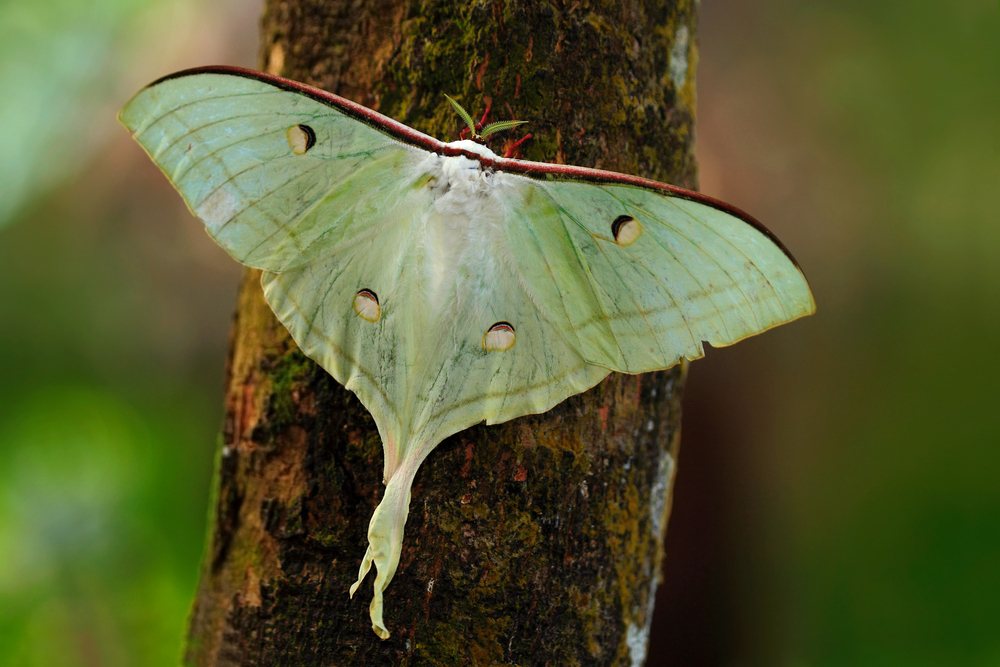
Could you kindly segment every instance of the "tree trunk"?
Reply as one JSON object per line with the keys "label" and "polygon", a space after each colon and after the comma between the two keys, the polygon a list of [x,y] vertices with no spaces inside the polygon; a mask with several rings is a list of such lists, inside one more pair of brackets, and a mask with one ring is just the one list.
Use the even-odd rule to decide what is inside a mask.
{"label": "tree trunk", "polygon": [[[257,271],[247,271],[233,325],[215,516],[192,617],[186,663],[202,667],[232,665],[638,665],[645,654],[678,446],[683,368],[638,376],[616,375],[549,411],[496,426],[477,425],[446,440],[428,457],[416,477],[399,568],[386,593],[385,617],[392,637],[379,641],[368,618],[371,577],[351,601],[347,592],[367,547],[367,523],[382,493],[382,448],[373,420],[356,398],[300,352],[263,300]],[[444,102],[443,92],[458,98],[473,114],[492,100],[495,119],[524,118],[534,138],[524,145],[525,158],[607,168],[693,187],[694,0],[549,1],[412,0],[268,0],[263,21],[262,63],[268,71],[326,88],[447,141],[454,138],[461,122]]]}

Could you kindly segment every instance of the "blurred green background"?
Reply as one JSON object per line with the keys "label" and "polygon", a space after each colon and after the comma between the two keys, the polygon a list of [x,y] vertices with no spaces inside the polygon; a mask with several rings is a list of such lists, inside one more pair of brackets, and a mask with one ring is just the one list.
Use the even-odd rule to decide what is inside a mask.
{"label": "blurred green background", "polygon": [[[816,316],[723,350],[691,366],[678,482],[650,655],[650,665],[1000,665],[1000,123],[1000,7],[992,0],[945,3],[843,0],[712,0],[701,9],[698,148],[703,190],[753,212],[783,239],[809,275],[820,308]],[[7,0],[0,5],[0,556],[0,663],[19,666],[176,665],[203,546],[212,465],[221,416],[226,337],[240,271],[206,236],[156,169],[113,119],[117,108],[141,85],[175,69],[213,62],[254,66],[260,0]]]}

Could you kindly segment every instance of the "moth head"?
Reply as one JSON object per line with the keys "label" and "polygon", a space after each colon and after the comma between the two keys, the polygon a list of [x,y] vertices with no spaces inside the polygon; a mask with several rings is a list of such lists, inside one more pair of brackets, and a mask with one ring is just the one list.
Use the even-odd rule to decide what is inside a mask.
{"label": "moth head", "polygon": [[460,138],[464,138],[467,131],[471,140],[482,145],[486,145],[486,139],[495,133],[513,128],[527,122],[519,120],[510,120],[494,122],[487,125],[483,125],[490,110],[489,104],[480,121],[476,122],[466,110],[455,100],[449,96],[444,95],[468,127],[460,132]]}

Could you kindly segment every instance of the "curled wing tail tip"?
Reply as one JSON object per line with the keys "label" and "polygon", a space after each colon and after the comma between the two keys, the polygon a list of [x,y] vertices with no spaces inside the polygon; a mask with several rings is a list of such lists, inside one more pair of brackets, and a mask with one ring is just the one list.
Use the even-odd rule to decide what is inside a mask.
{"label": "curled wing tail tip", "polygon": [[373,562],[373,551],[370,544],[359,568],[358,580],[349,588],[349,596],[351,599],[367,575]]}
{"label": "curled wing tail tip", "polygon": [[383,593],[393,578],[397,568],[401,552],[404,525],[407,517],[410,498],[409,493],[417,465],[404,467],[405,474],[397,474],[389,481],[382,499],[376,508],[369,525],[368,534],[369,545],[359,570],[358,580],[351,586],[350,591],[352,598],[373,565],[376,569],[374,584],[374,594],[370,607],[370,614],[373,630],[380,638],[385,639],[390,635],[383,621]]}
{"label": "curled wing tail tip", "polygon": [[370,615],[372,622],[373,631],[383,640],[389,638],[390,634],[384,623],[382,615],[382,594],[376,590],[376,594],[372,601],[370,609]]}

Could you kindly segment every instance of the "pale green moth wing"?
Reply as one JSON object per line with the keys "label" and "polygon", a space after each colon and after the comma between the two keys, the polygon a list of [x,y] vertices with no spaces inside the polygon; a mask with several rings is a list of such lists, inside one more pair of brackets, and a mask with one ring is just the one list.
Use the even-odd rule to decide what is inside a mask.
{"label": "pale green moth wing", "polygon": [[784,250],[764,231],[727,212],[708,204],[639,186],[572,180],[542,180],[521,178],[520,203],[511,207],[514,216],[507,228],[512,247],[518,247],[518,266],[529,283],[586,360],[620,372],[639,373],[672,366],[682,358],[693,359],[703,357],[703,341],[719,348],[815,311],[815,306],[804,276]]}
{"label": "pale green moth wing", "polygon": [[385,493],[369,524],[368,545],[352,595],[374,563],[377,573],[370,613],[375,632],[386,639],[382,596],[398,565],[414,473],[439,441],[478,422],[495,423],[542,411],[596,384],[612,370],[642,373],[703,355],[703,341],[722,346],[812,312],[814,306],[804,277],[780,243],[748,215],[697,194],[632,176],[501,158],[471,141],[443,143],[351,102],[289,80],[235,68],[207,68],[174,74],[144,89],[122,110],[120,118],[169,177],[216,240],[241,262],[264,269],[262,284],[269,304],[303,351],[359,397],[375,419],[383,444]]}
{"label": "pale green moth wing", "polygon": [[278,272],[299,266],[335,251],[337,246],[369,231],[371,222],[392,219],[395,211],[408,207],[413,185],[406,180],[426,153],[294,90],[286,90],[261,80],[210,70],[165,78],[142,90],[120,111],[119,118],[183,196],[191,211],[204,221],[208,233],[237,260],[250,266]]}
{"label": "pale green moth wing", "polygon": [[[369,525],[369,545],[352,595],[373,563],[378,569],[370,612],[375,630],[382,638],[389,636],[383,620],[383,592],[397,569],[414,474],[426,455],[446,437],[478,422],[496,423],[526,414],[546,411],[565,398],[588,389],[609,374],[607,368],[587,363],[536,306],[506,248],[501,211],[482,210],[481,225],[443,237],[425,230],[447,230],[450,226],[435,207],[415,210],[377,241],[386,249],[381,255],[360,244],[342,255],[328,257],[300,269],[263,276],[266,299],[303,349],[362,400],[374,417],[383,441],[386,491]],[[378,317],[373,321],[351,306],[356,297],[372,301],[377,296]],[[366,292],[357,297],[358,286]]]}

